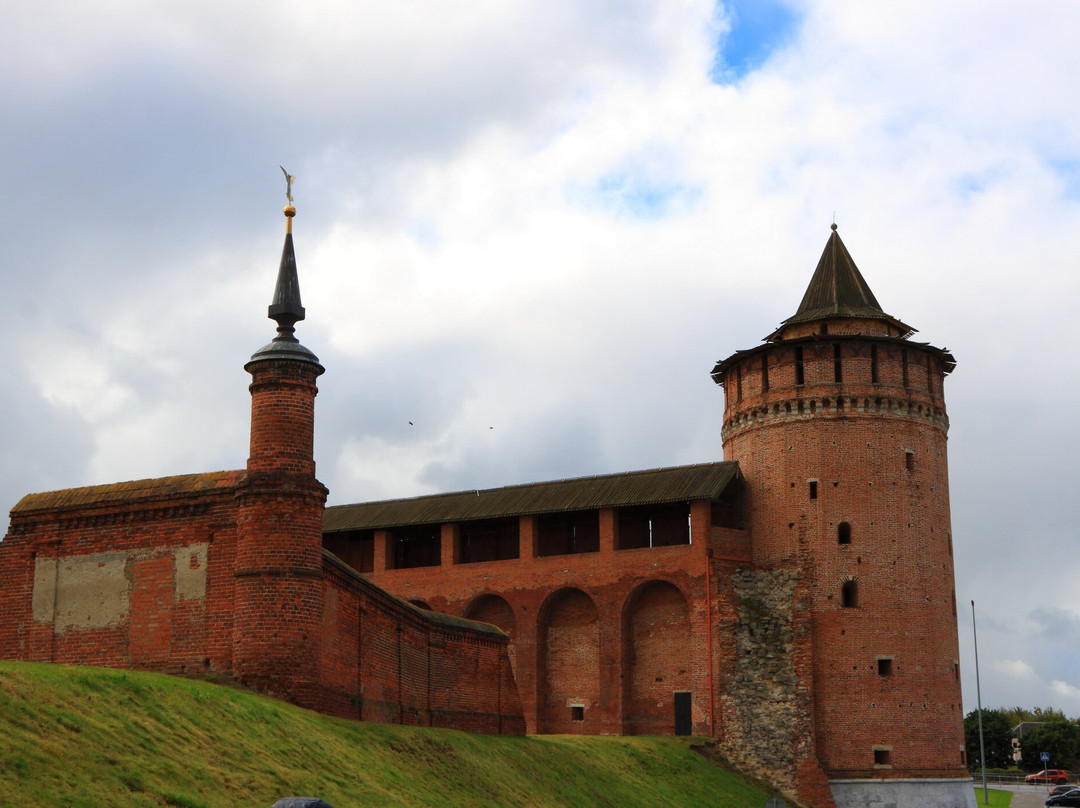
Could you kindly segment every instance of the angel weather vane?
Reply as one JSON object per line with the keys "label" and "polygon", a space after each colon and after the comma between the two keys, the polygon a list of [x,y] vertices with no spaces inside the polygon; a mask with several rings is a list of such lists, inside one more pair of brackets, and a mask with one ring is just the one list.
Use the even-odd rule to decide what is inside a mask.
{"label": "angel weather vane", "polygon": [[287,190],[286,195],[290,205],[293,203],[293,198],[291,188],[292,188],[292,184],[295,180],[295,176],[290,174],[283,167],[279,165],[285,176],[287,183]]}

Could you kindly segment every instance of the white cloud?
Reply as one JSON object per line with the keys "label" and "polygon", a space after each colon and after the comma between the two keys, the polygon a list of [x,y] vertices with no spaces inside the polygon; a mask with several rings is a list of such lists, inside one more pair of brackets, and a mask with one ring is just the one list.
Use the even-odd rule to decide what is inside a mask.
{"label": "white cloud", "polygon": [[1051,682],[1051,686],[1054,692],[1070,700],[1075,704],[1080,704],[1080,686],[1059,680],[1055,680]]}
{"label": "white cloud", "polygon": [[[917,2],[900,10],[853,0],[800,0],[800,23],[761,68],[726,86],[709,81],[721,17],[709,2],[561,3],[217,3],[113,1],[109,6],[50,2],[50,14],[24,3],[0,8],[8,43],[0,64],[23,79],[0,88],[7,115],[0,142],[10,156],[3,199],[9,284],[0,306],[16,342],[14,384],[3,412],[19,433],[0,475],[4,496],[12,504],[29,486],[85,483],[240,466],[247,451],[245,359],[274,333],[265,316],[281,242],[282,162],[297,176],[296,243],[307,319],[297,334],[328,366],[317,404],[318,471],[338,502],[719,458],[721,393],[707,376],[714,360],[755,344],[797,306],[833,219],[884,308],[955,351],[960,365],[948,382],[957,599],[978,601],[984,654],[984,704],[1075,704],[1047,682],[1071,682],[1080,651],[1046,635],[1072,626],[1080,605],[1067,587],[1048,586],[1046,558],[1071,581],[1073,452],[1080,430],[1067,416],[1080,376],[1066,348],[1079,338],[1080,110],[1067,103],[1080,54],[1071,41],[1080,11],[1058,2]],[[969,627],[960,619],[965,694],[975,698]]]}
{"label": "white cloud", "polygon": [[1025,661],[1017,659],[1003,659],[992,662],[992,667],[997,670],[1002,672],[1011,677],[1019,679],[1030,679],[1036,676],[1034,669]]}

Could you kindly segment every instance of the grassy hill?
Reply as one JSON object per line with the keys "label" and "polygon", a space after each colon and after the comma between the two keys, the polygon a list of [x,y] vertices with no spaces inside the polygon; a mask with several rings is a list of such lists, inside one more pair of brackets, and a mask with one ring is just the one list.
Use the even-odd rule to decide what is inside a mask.
{"label": "grassy hill", "polygon": [[693,750],[690,739],[545,736],[522,738],[482,736],[449,731],[360,723],[329,718],[235,688],[153,674],[0,661],[0,806],[34,807],[173,806],[180,808],[268,808],[282,796],[319,796],[338,808],[358,806],[642,806],[723,806],[727,808],[761,808],[770,793]]}

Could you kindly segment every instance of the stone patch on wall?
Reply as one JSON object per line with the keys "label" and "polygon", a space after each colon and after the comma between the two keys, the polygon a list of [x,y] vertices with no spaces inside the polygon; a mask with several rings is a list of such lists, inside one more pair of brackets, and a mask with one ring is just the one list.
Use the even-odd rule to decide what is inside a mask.
{"label": "stone patch on wall", "polygon": [[35,566],[33,608],[35,622],[52,623],[57,634],[63,634],[72,628],[101,628],[115,625],[127,618],[130,610],[130,581],[126,574],[128,554],[124,552],[114,552],[55,559],[37,559]]}
{"label": "stone patch on wall", "polygon": [[175,549],[174,577],[176,600],[198,601],[204,600],[206,595],[206,576],[208,543],[198,543]]}
{"label": "stone patch on wall", "polygon": [[131,586],[130,562],[158,557],[165,553],[173,554],[173,589],[176,601],[203,601],[206,596],[207,543],[198,543],[170,549],[147,548],[128,552],[101,553],[59,558],[38,558],[35,563],[32,603],[34,621],[53,625],[56,633],[61,635],[72,629],[90,629],[116,626],[129,620],[131,608]]}
{"label": "stone patch on wall", "polygon": [[734,675],[729,694],[736,725],[728,728],[726,747],[738,747],[737,756],[752,768],[768,766],[773,783],[794,792],[796,783],[795,745],[798,738],[800,720],[795,666],[793,656],[793,604],[798,575],[795,570],[756,571],[743,569],[733,575],[732,582],[737,602],[736,653]]}

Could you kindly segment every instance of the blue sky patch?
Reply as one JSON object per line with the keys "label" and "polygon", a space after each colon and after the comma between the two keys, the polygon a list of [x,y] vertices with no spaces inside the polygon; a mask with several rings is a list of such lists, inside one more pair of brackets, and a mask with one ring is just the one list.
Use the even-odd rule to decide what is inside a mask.
{"label": "blue sky patch", "polygon": [[726,0],[718,4],[717,13],[726,19],[730,28],[719,36],[710,77],[715,83],[722,84],[732,83],[742,78],[748,73],[761,67],[774,51],[788,42],[793,35],[800,21],[799,15],[786,3],[781,0]]}
{"label": "blue sky patch", "polygon": [[674,182],[655,182],[646,177],[632,173],[614,173],[601,177],[588,195],[601,206],[638,219],[657,220],[678,212],[693,208],[701,194],[701,189]]}
{"label": "blue sky patch", "polygon": [[1062,194],[1065,199],[1072,201],[1080,201],[1080,160],[1058,159],[1052,159],[1047,162],[1062,185]]}

